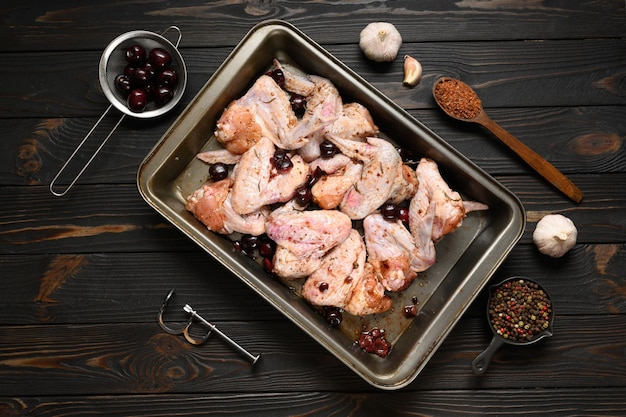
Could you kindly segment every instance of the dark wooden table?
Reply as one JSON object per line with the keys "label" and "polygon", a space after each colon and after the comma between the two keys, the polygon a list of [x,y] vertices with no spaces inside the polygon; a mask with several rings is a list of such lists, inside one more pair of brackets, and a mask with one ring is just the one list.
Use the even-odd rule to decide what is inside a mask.
{"label": "dark wooden table", "polygon": [[[376,2],[274,1],[217,2],[191,1],[94,2],[21,0],[0,2],[0,415],[256,415],[383,416],[420,415],[626,415],[626,16],[623,0],[592,2],[449,1],[445,0]],[[469,363],[491,340],[484,316],[485,293],[475,301],[416,380],[401,391],[385,392],[370,386],[175,229],[145,203],[137,191],[136,174],[139,163],[252,25],[271,17],[287,20],[309,35],[516,194],[528,212],[525,235],[493,277],[492,282],[517,274],[537,279],[551,292],[557,310],[553,337],[527,348],[502,347],[485,375],[473,375]],[[51,179],[108,105],[98,84],[98,61],[105,46],[119,34],[139,28],[159,32],[174,23],[184,32],[180,49],[189,69],[189,84],[181,104],[173,113],[153,121],[125,120],[74,189],[63,198],[53,197],[47,188]],[[573,204],[547,184],[481,128],[454,122],[436,109],[430,91],[435,78],[457,76],[477,89],[490,116],[569,176],[586,193],[582,204]],[[219,338],[197,348],[161,330],[155,318],[165,294],[176,287],[175,304],[188,302],[230,336],[263,358],[254,368]],[[579,232],[577,246],[563,258],[553,259],[539,254],[530,237],[538,220],[547,213],[562,213],[574,220]],[[369,22],[383,20],[396,24],[404,39],[399,58],[389,66],[375,65],[365,59],[358,48],[359,31]],[[402,54],[418,57],[425,71],[421,83],[412,90],[402,86]]]}

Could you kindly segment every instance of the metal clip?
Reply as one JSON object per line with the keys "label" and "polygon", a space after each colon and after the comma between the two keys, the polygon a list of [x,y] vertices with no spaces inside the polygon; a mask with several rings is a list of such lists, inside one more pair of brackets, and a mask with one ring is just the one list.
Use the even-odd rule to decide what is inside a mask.
{"label": "metal clip", "polygon": [[[183,310],[190,315],[186,324],[181,329],[174,329],[165,324],[163,317],[165,311],[175,291],[173,288],[166,296],[160,309],[157,318],[160,327],[167,333],[175,335],[182,334],[188,342],[194,345],[200,345],[207,341],[211,333],[214,332],[232,347],[243,355],[254,365],[260,357],[260,355],[254,355],[250,353],[237,343],[222,332],[213,324],[209,322],[197,313],[189,304],[185,304]],[[198,339],[191,337],[189,330],[196,320],[208,330],[207,334],[201,338]]]}

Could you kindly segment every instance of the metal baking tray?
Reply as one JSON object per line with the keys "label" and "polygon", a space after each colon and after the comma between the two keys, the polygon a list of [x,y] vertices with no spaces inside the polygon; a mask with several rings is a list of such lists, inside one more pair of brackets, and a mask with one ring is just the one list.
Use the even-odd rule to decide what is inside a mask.
{"label": "metal baking tray", "polygon": [[[271,20],[257,25],[245,36],[147,156],[138,170],[138,187],[147,203],[340,360],[373,386],[388,390],[401,388],[413,381],[522,235],[525,225],[525,213],[520,201],[509,191],[341,62],[292,25],[283,21]],[[345,102],[357,101],[369,109],[384,138],[412,150],[416,155],[429,157],[436,161],[444,178],[466,198],[489,204],[489,211],[470,213],[458,230],[447,236],[436,245],[437,261],[428,271],[421,273],[408,289],[393,296],[393,308],[386,313],[359,318],[345,314],[342,324],[336,328],[330,326],[318,312],[299,295],[298,285],[288,285],[268,276],[257,262],[235,251],[229,237],[211,233],[184,208],[186,196],[209,179],[207,166],[194,157],[198,152],[219,147],[213,135],[216,121],[229,103],[244,94],[256,79],[270,68],[274,57],[307,73],[329,78],[336,86]],[[382,327],[393,346],[390,354],[384,358],[364,352],[355,343],[361,330]],[[403,307],[417,301],[418,315],[410,320],[403,313]]]}

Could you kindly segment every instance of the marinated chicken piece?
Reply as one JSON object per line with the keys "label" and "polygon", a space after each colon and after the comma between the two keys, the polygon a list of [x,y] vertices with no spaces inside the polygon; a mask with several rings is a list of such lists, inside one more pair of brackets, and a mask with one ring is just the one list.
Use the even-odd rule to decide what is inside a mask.
{"label": "marinated chicken piece", "polygon": [[365,107],[357,103],[344,104],[336,120],[325,128],[321,135],[317,135],[301,148],[298,151],[305,161],[310,162],[320,157],[320,144],[325,140],[328,135],[334,135],[343,138],[363,142],[370,136],[376,136],[379,132],[377,127],[374,123],[370,113]]}
{"label": "marinated chicken piece", "polygon": [[245,95],[230,104],[225,110],[217,122],[215,134],[218,141],[223,144],[228,151],[234,154],[243,154],[259,140],[263,137],[270,138],[275,144],[291,143],[291,130],[295,127],[297,120],[290,103],[287,93],[281,89],[271,77],[262,74]]}
{"label": "marinated chicken piece", "polygon": [[351,299],[354,288],[363,275],[366,259],[366,252],[364,243],[358,231],[352,229],[349,236],[323,256],[320,266],[313,272],[305,282],[302,289],[302,296],[314,305],[323,306],[335,306],[343,309]]}
{"label": "marinated chicken piece", "polygon": [[[423,212],[426,210],[434,211],[434,216],[431,234],[431,238],[436,244],[443,236],[452,232],[461,226],[463,220],[469,210],[484,210],[489,208],[485,205],[480,203],[473,203],[464,204],[459,193],[451,189],[442,177],[435,162],[426,158],[422,158],[419,163],[416,169],[416,173],[419,183],[419,187],[417,193],[412,201],[409,209],[418,212]],[[415,217],[424,217],[427,213],[419,214],[415,213]],[[434,210],[431,210],[431,203],[434,203]]]}
{"label": "marinated chicken piece", "polygon": [[402,175],[402,159],[393,145],[389,142],[383,139],[371,137],[367,138],[367,142],[358,142],[337,137],[332,135],[328,137],[340,150],[344,154],[363,163],[363,169],[361,175],[352,188],[348,191],[339,207],[341,211],[345,213],[352,219],[362,219],[374,211],[389,199],[397,185],[397,178]]}
{"label": "marinated chicken piece", "polygon": [[373,266],[376,274],[387,291],[401,291],[407,288],[416,277],[418,272],[428,269],[435,260],[421,253],[412,235],[400,220],[392,221],[387,220],[379,213],[367,215],[363,222],[365,240],[368,256],[368,262]]}
{"label": "marinated chicken piece", "polygon": [[[319,145],[324,139],[326,129],[334,123],[339,117],[341,113],[343,104],[339,93],[333,84],[328,80],[324,78],[315,76],[308,76],[314,85],[314,89],[307,98],[306,110],[302,118],[298,123],[293,132],[294,137],[299,139],[298,143],[305,142],[302,146],[299,146],[298,151],[305,161],[309,162],[320,156]],[[297,149],[293,147],[289,149]]]}
{"label": "marinated chicken piece", "polygon": [[363,165],[349,160],[346,166],[333,172],[332,174],[322,176],[311,188],[312,199],[318,206],[324,209],[332,209],[336,208],[340,205],[348,191],[350,191],[361,176]]}
{"label": "marinated chicken piece", "polygon": [[265,233],[265,227],[266,219],[269,214],[269,209],[266,207],[262,207],[258,210],[252,213],[241,215],[234,210],[231,203],[232,193],[230,193],[227,197],[222,208],[222,212],[225,218],[225,229],[231,233],[236,232],[255,236],[259,236]]}
{"label": "marinated chicken piece", "polygon": [[392,305],[392,299],[385,294],[385,290],[383,286],[377,278],[374,270],[374,266],[366,262],[362,277],[359,280],[354,289],[349,302],[343,309],[349,313],[358,316],[362,316],[379,313],[389,310]]}
{"label": "marinated chicken piece", "polygon": [[309,163],[310,171],[313,172],[319,169],[327,174],[332,174],[346,167],[352,160],[348,157],[340,153],[338,153],[329,158],[318,158],[313,161]]}
{"label": "marinated chicken piece", "polygon": [[310,169],[297,154],[291,158],[293,166],[286,173],[278,173],[271,160],[275,152],[275,147],[269,138],[263,137],[244,154],[233,170],[232,177],[234,181],[231,201],[233,209],[239,214],[247,214],[257,211],[263,206],[276,203],[289,201],[293,196],[297,188],[305,183]]}
{"label": "marinated chicken piece", "polygon": [[241,158],[241,154],[234,154],[226,149],[218,149],[216,150],[207,151],[196,154],[196,157],[200,160],[208,164],[212,164],[221,163],[228,165],[234,165],[239,162]]}
{"label": "marinated chicken piece", "polygon": [[320,210],[300,211],[295,209],[293,203],[290,202],[275,210],[269,215],[266,224],[266,234],[279,245],[292,252],[295,256],[303,258],[314,257],[320,257],[348,237],[352,228],[351,220],[344,214],[336,210]]}
{"label": "marinated chicken piece", "polygon": [[393,186],[393,190],[389,198],[389,202],[396,204],[398,204],[406,200],[410,200],[416,193],[419,183],[415,170],[407,165],[403,164],[401,168],[401,175],[397,177],[395,185]]}
{"label": "marinated chicken piece", "polygon": [[228,178],[214,183],[207,183],[195,191],[187,198],[186,205],[186,209],[191,212],[194,216],[210,230],[223,234],[229,234],[236,232],[258,236],[265,232],[265,218],[268,214],[267,211],[262,210],[244,216],[240,215],[233,210],[230,204],[232,180]]}
{"label": "marinated chicken piece", "polygon": [[433,224],[435,216],[435,202],[430,202],[428,198],[424,198],[419,194],[424,193],[424,188],[420,187],[410,203],[409,208],[409,229],[413,237],[425,269],[436,261],[436,253],[434,241],[432,239]]}
{"label": "marinated chicken piece", "polygon": [[272,263],[273,265],[272,272],[282,278],[293,280],[307,277],[321,267],[323,257],[302,257],[298,256],[286,248],[279,245],[276,249]]}
{"label": "marinated chicken piece", "polygon": [[369,137],[376,137],[380,131],[375,124],[369,110],[364,106],[358,103],[353,103],[344,104],[338,119],[327,129],[329,134],[347,139],[363,142]]}
{"label": "marinated chicken piece", "polygon": [[285,89],[290,92],[298,94],[307,97],[313,94],[315,87],[315,83],[309,79],[308,75],[298,72],[282,64],[277,58],[273,60],[274,69],[279,69],[283,72],[285,79]]}
{"label": "marinated chicken piece", "polygon": [[232,185],[232,179],[225,179],[217,182],[205,184],[200,188],[194,191],[187,199],[185,208],[193,214],[201,223],[214,232],[225,234],[229,233],[225,228],[224,222],[225,220],[222,210],[223,204],[230,192]]}

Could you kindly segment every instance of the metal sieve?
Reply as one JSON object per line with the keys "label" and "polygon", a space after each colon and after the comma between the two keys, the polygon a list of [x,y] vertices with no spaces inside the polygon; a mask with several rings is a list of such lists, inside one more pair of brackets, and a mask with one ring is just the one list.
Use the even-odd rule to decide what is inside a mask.
{"label": "metal sieve", "polygon": [[[51,182],[49,188],[52,194],[56,196],[62,196],[66,194],[90,164],[120,124],[126,115],[136,118],[147,119],[161,116],[168,112],[176,106],[184,94],[187,81],[187,70],[183,59],[178,49],[182,34],[178,26],[170,26],[160,34],[144,30],[137,30],[124,33],[113,40],[104,50],[99,63],[99,79],[102,91],[111,104],[109,106],[76,148]],[[158,107],[151,101],[143,112],[134,112],[129,109],[124,97],[115,86],[115,80],[116,76],[123,73],[126,66],[125,50],[134,44],[138,44],[142,46],[148,51],[158,46],[168,52],[172,58],[171,67],[176,70],[178,77],[178,82],[171,100],[161,107]],[[58,179],[66,170],[71,161],[75,158],[85,143],[113,107],[123,113],[117,122],[80,170],[63,190],[56,191],[55,186]],[[168,31],[176,31],[178,36],[174,44],[164,36]]]}

